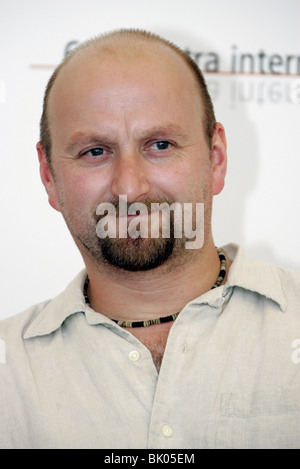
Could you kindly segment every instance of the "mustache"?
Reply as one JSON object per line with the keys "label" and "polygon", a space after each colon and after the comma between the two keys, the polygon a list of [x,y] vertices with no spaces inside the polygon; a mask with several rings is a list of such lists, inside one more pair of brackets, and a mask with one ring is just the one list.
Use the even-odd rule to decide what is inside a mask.
{"label": "mustache", "polygon": [[[142,200],[137,200],[133,202],[128,202],[122,201],[122,215],[125,209],[127,214],[129,209],[133,204],[143,204],[147,209],[150,214],[152,204],[156,203],[157,204],[167,203],[168,205],[172,205],[175,201],[167,197],[161,196],[154,197],[147,197]],[[116,199],[113,199],[105,202],[111,204],[114,208],[116,212],[116,216],[119,216],[120,212],[120,198]],[[103,218],[105,214],[101,215],[97,215],[95,209],[93,218],[97,222]]]}

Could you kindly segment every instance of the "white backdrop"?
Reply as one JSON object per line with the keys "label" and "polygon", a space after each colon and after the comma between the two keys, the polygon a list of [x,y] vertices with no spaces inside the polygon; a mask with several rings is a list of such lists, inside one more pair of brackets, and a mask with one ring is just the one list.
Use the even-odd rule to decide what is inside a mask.
{"label": "white backdrop", "polygon": [[40,181],[35,146],[38,136],[43,92],[54,66],[61,61],[66,47],[72,41],[81,42],[90,37],[109,30],[124,27],[144,28],[163,35],[191,53],[201,67],[210,71],[206,75],[215,105],[217,119],[223,123],[227,131],[229,164],[225,190],[215,199],[213,224],[216,245],[233,241],[244,245],[248,253],[263,260],[300,270],[300,223],[299,210],[300,154],[299,130],[300,116],[300,0],[126,0],[0,0],[0,97],[1,277],[1,319],[14,314],[37,302],[52,297],[62,290],[82,267],[83,263],[60,215],[48,205],[46,194]]}

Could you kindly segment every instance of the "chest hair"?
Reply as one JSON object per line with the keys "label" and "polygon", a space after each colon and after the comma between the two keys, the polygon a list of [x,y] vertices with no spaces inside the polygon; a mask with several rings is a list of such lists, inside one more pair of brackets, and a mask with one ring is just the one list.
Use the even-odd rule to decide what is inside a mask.
{"label": "chest hair", "polygon": [[168,323],[164,324],[155,325],[143,328],[139,328],[132,330],[132,334],[142,343],[147,347],[151,354],[153,362],[158,372],[159,372],[161,365],[167,341],[170,329],[173,323]]}

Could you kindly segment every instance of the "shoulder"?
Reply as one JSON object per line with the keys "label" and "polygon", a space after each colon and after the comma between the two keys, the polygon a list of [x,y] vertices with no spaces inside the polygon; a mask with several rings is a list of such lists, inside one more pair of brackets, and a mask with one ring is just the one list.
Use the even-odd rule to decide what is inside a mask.
{"label": "shoulder", "polygon": [[239,287],[244,292],[248,292],[249,295],[253,294],[272,301],[280,306],[281,311],[288,311],[294,313],[300,318],[300,272],[278,266],[258,260],[247,255],[241,246],[233,244],[224,246],[224,250],[232,261],[228,276],[227,283],[228,287]]}
{"label": "shoulder", "polygon": [[[300,272],[291,269],[280,267],[277,266],[276,268],[280,278],[283,286],[292,288],[300,286]],[[297,292],[300,293],[299,289]]]}
{"label": "shoulder", "polygon": [[68,316],[76,312],[84,310],[85,304],[83,294],[83,285],[87,272],[83,270],[70,282],[66,289],[61,292],[54,298],[37,304],[32,306],[23,312],[0,321],[0,340],[9,341],[11,345],[16,341],[36,336],[49,334],[60,326]]}
{"label": "shoulder", "polygon": [[6,341],[9,340],[16,340],[18,339],[22,340],[25,333],[30,324],[31,324],[50,302],[52,300],[48,300],[32,306],[22,312],[11,317],[5,318],[0,321],[0,340]]}
{"label": "shoulder", "polygon": [[288,310],[293,309],[300,313],[300,272],[294,271],[295,270],[280,267],[276,267],[282,290],[286,303],[286,307]]}

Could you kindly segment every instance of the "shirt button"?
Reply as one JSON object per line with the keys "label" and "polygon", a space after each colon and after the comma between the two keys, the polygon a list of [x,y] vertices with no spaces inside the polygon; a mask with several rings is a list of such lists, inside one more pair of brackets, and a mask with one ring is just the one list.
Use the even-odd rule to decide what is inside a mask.
{"label": "shirt button", "polygon": [[139,360],[140,356],[140,353],[138,351],[134,350],[130,352],[128,356],[130,361],[134,362],[138,360]]}
{"label": "shirt button", "polygon": [[173,431],[171,427],[168,425],[163,425],[161,429],[161,431],[164,437],[168,438],[172,436],[173,435]]}

